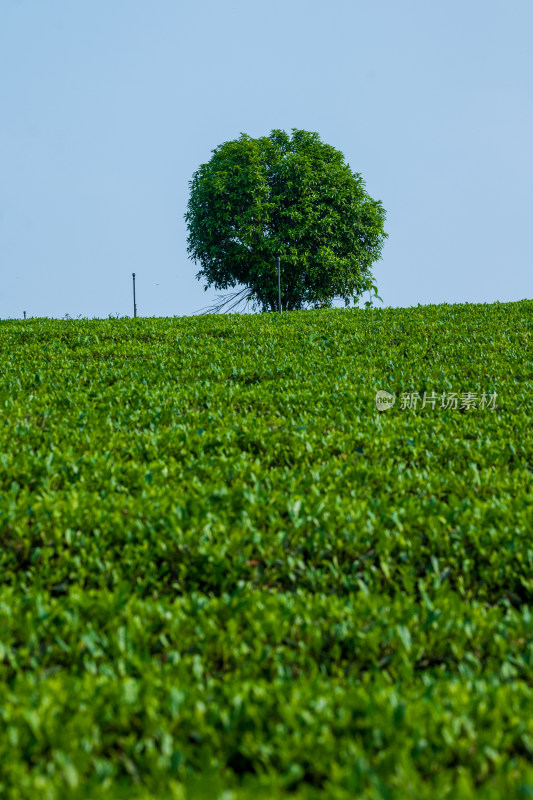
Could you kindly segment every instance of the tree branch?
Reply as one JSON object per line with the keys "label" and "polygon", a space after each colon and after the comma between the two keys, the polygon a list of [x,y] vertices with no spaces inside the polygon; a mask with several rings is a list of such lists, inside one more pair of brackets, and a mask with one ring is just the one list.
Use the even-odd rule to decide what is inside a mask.
{"label": "tree branch", "polygon": [[244,311],[253,296],[253,289],[247,286],[240,290],[226,295],[222,294],[217,296],[217,301],[215,304],[201,308],[195,313],[204,315],[209,314],[213,314],[228,313],[237,308],[242,303],[244,303]]}

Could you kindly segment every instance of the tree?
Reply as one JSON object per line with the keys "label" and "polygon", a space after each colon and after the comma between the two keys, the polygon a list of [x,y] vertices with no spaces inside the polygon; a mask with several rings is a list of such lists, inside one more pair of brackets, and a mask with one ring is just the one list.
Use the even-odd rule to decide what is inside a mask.
{"label": "tree", "polygon": [[360,175],[352,172],[340,151],[322,142],[317,133],[294,129],[291,136],[280,130],[273,130],[269,137],[254,139],[245,134],[214,149],[210,161],[200,166],[189,183],[190,196],[185,217],[188,227],[188,253],[192,260],[202,265],[196,279],[206,278],[206,286],[224,290],[240,285],[245,287],[229,299],[248,298],[261,310],[277,310],[278,295],[276,257],[281,257],[282,306],[287,310],[330,306],[336,296],[348,304],[370,288],[376,291],[371,272],[372,263],[380,258],[386,234],[383,229],[385,212],[380,202],[370,198]]}

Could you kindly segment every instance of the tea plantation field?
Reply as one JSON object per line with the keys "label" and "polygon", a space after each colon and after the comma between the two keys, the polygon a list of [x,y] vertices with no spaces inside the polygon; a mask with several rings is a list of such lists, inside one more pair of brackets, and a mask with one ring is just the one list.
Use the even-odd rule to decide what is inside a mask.
{"label": "tea plantation field", "polygon": [[[7,800],[80,798],[172,800],[278,798],[301,800],[516,799],[533,797],[533,300],[506,304],[421,306],[409,309],[355,309],[162,319],[0,321],[0,796]],[[393,407],[379,411],[374,400],[379,389],[395,396]]]}

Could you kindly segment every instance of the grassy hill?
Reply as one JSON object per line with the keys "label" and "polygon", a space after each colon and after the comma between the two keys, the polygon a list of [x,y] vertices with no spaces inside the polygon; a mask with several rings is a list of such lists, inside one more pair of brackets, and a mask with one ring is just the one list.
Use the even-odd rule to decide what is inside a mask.
{"label": "grassy hill", "polygon": [[[7,798],[215,798],[402,799],[533,797],[533,440],[531,429],[533,374],[533,300],[516,303],[153,319],[3,321],[0,327],[0,796]],[[394,395],[394,406],[379,412],[374,400],[379,389]]]}

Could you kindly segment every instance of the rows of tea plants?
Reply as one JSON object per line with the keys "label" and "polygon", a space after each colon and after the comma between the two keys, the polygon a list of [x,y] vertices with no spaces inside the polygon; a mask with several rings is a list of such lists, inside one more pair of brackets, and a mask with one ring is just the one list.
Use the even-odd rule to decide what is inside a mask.
{"label": "rows of tea plants", "polygon": [[[533,373],[533,301],[487,305],[446,305],[401,309],[357,309],[165,319],[9,320],[0,322],[0,792],[5,800],[79,798],[297,798],[301,800],[522,798],[533,797],[533,439],[531,432]],[[379,389],[395,396],[393,406],[380,412],[375,401]]]}

